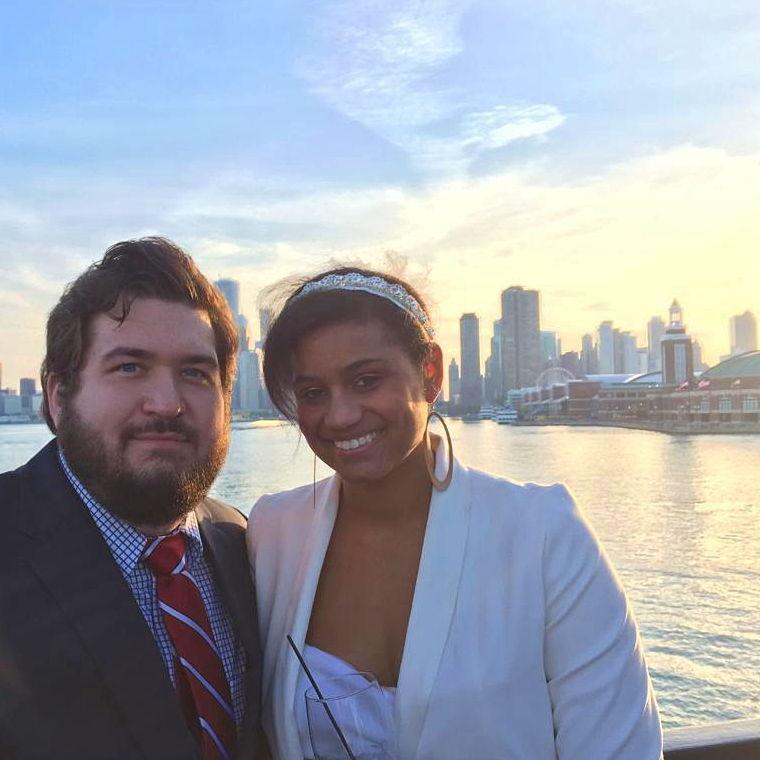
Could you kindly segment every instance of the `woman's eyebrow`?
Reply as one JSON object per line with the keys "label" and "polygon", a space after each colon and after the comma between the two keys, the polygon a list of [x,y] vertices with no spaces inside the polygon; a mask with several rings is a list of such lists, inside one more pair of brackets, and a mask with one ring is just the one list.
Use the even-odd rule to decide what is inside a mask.
{"label": "woman's eyebrow", "polygon": [[[379,357],[363,358],[353,362],[340,370],[343,374],[349,374],[357,371],[368,365],[379,364],[386,364],[386,359]],[[297,374],[293,380],[294,384],[314,382],[319,380],[318,376],[306,374]]]}

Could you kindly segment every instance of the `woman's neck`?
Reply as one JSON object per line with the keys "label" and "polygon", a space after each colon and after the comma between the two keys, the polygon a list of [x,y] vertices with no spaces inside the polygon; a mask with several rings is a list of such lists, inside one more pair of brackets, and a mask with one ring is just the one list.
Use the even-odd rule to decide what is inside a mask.
{"label": "woman's neck", "polygon": [[425,464],[423,442],[391,473],[380,481],[366,481],[342,482],[341,507],[347,513],[358,519],[383,523],[397,523],[426,516],[430,502],[432,486]]}

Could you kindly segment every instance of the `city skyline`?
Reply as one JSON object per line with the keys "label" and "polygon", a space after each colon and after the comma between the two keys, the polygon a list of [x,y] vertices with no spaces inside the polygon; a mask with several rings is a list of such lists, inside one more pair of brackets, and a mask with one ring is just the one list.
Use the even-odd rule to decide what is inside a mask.
{"label": "city skyline", "polygon": [[[256,347],[260,347],[265,318],[265,309],[261,309],[255,299],[241,295],[241,281],[228,277],[221,277],[213,280],[230,305],[240,330],[242,348],[247,350],[250,336],[249,324],[258,324],[259,330]],[[630,335],[637,339],[639,350],[649,348],[650,321],[662,318],[660,314],[650,316],[642,330],[623,330],[614,319],[604,320],[596,325],[592,325],[573,342],[566,338],[567,332],[555,325],[546,325],[541,317],[541,334],[550,331],[555,335],[564,352],[575,351],[581,355],[583,348],[583,339],[590,334],[594,339],[595,347],[600,328],[609,324],[610,334],[619,332],[624,337]],[[41,355],[36,367],[11,373],[7,367],[18,367],[12,356],[0,354],[0,389],[6,388],[17,389],[22,378],[39,378],[39,365],[43,359]],[[742,312],[725,317],[725,344],[714,353],[710,352],[710,361],[705,361],[706,366],[712,366],[732,353],[735,320],[742,319],[744,324],[757,318],[751,310],[746,309]],[[462,317],[469,315],[475,317],[476,321],[482,320],[481,312],[459,313],[453,345],[441,340],[446,364],[454,357],[460,365],[461,351],[460,321]],[[479,330],[479,360],[481,374],[485,368],[485,362],[493,352],[492,341],[493,333],[486,330]],[[690,320],[687,320],[690,334],[695,341],[700,341],[700,351],[704,351],[699,332],[692,329]],[[597,346],[597,360],[601,362],[599,369],[601,373],[607,367],[600,355],[604,348]],[[512,288],[521,289],[522,286],[510,286],[499,292],[500,296]],[[754,336],[757,346],[757,332],[752,332],[750,327],[750,335]],[[250,301],[250,309],[245,308],[245,301]],[[667,318],[663,323],[663,332],[668,323]],[[541,297],[541,314],[545,300]],[[484,321],[493,324],[501,320]],[[253,320],[253,312],[259,319]],[[662,311],[667,315],[667,308]],[[44,324],[40,329],[44,332]]]}
{"label": "city skyline", "polygon": [[[728,352],[726,320],[747,310],[760,315],[760,133],[760,69],[755,65],[760,18],[753,0],[680,2],[556,4],[523,0],[502,4],[465,0],[355,4],[342,0],[292,1],[272,7],[235,1],[217,5],[34,0],[8,7],[0,34],[0,86],[4,92],[0,137],[0,354],[9,383],[35,372],[43,352],[45,316],[66,284],[118,239],[163,233],[187,248],[210,279],[226,277],[240,280],[243,311],[249,315],[258,289],[286,275],[311,273],[337,258],[383,265],[388,250],[408,259],[411,278],[430,297],[444,351],[455,357],[461,313],[477,313],[483,327],[500,317],[499,291],[515,284],[542,293],[541,322],[569,348],[580,348],[581,337],[608,319],[643,342],[647,321],[678,298],[709,365]],[[488,330],[481,329],[481,358],[489,356]]]}

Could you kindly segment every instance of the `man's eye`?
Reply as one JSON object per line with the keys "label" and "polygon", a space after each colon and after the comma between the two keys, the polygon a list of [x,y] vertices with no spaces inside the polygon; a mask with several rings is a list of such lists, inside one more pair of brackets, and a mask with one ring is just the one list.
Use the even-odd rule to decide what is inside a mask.
{"label": "man's eye", "polygon": [[138,372],[140,368],[138,364],[134,363],[123,363],[115,367],[117,371],[123,374],[134,374]]}
{"label": "man's eye", "polygon": [[202,370],[194,367],[188,367],[183,370],[183,374],[191,379],[200,380],[208,380],[209,378],[208,374]]}

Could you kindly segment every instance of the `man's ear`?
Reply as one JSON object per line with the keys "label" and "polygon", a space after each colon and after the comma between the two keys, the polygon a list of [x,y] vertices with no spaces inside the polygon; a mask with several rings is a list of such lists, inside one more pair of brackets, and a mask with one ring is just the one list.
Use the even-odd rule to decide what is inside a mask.
{"label": "man's ear", "polygon": [[429,352],[423,363],[423,372],[425,395],[425,400],[430,404],[434,403],[440,393],[443,382],[443,361],[441,347],[434,343],[430,345]]}
{"label": "man's ear", "polygon": [[62,408],[61,397],[61,392],[62,382],[59,374],[49,374],[46,380],[45,389],[47,408],[54,423],[57,429],[61,413]]}

